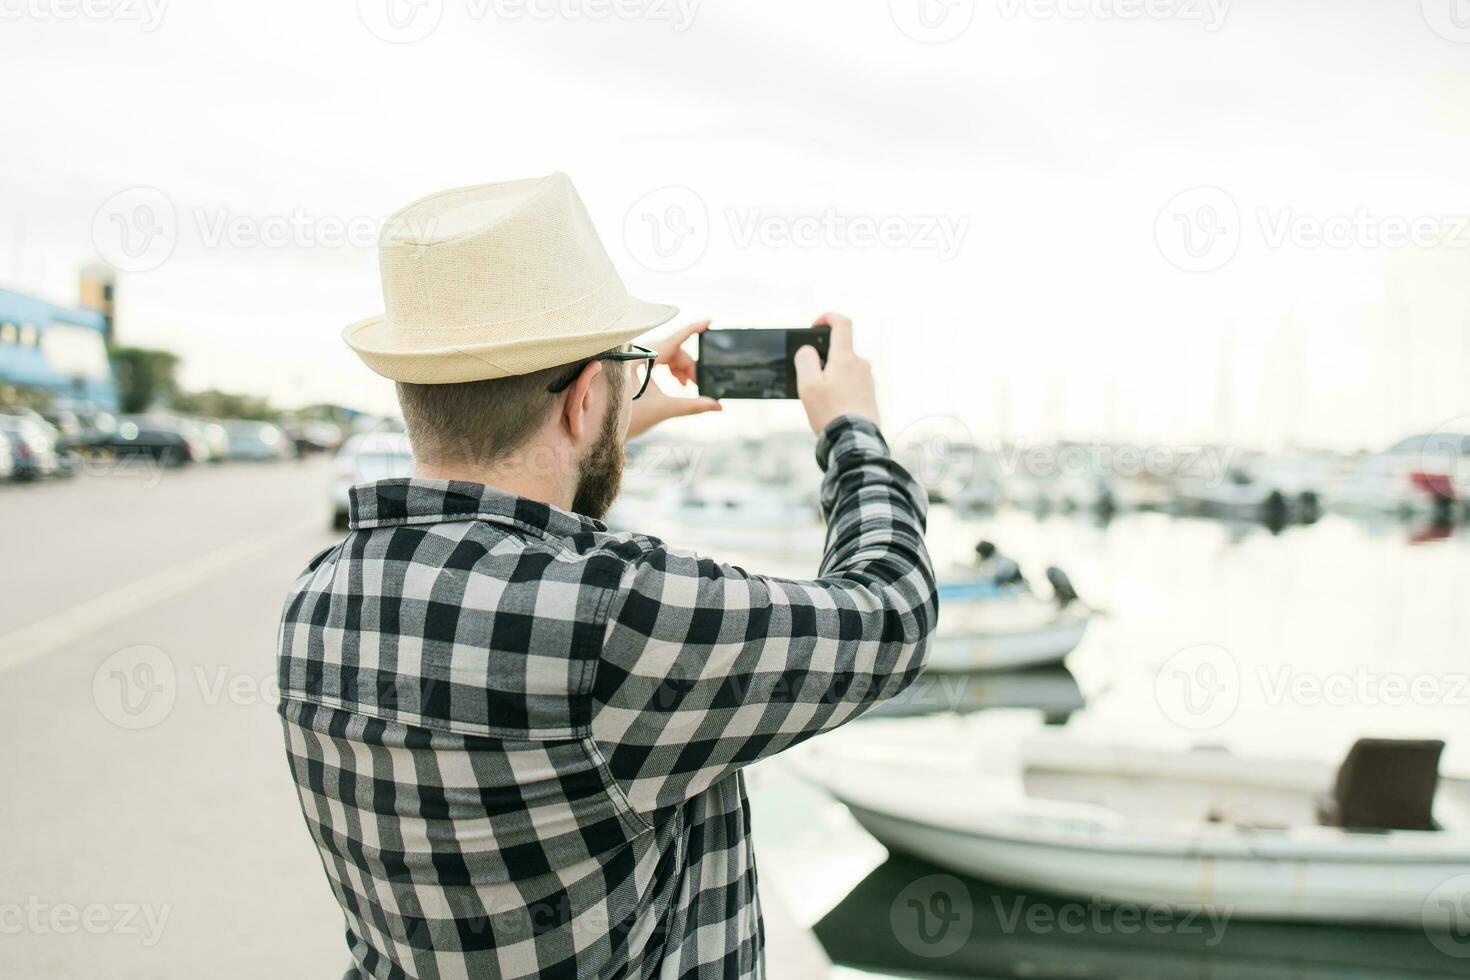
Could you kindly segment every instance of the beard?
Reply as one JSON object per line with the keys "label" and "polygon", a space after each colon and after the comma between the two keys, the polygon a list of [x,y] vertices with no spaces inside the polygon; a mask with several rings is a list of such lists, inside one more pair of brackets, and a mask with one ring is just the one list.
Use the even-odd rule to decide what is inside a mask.
{"label": "beard", "polygon": [[602,430],[596,442],[578,464],[578,476],[572,509],[576,513],[600,520],[605,517],[619,493],[625,458],[624,448],[618,436],[619,413],[610,411],[605,414]]}

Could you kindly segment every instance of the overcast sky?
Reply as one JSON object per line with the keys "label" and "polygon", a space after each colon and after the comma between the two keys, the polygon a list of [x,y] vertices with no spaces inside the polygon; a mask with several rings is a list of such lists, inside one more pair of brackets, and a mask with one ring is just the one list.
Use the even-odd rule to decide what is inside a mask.
{"label": "overcast sky", "polygon": [[[1433,429],[1470,412],[1470,13],[1463,0],[992,0],[416,0],[230,3],[98,0],[82,15],[71,0],[0,0],[0,82],[7,94],[0,172],[0,285],[72,302],[78,265],[100,253],[136,268],[120,275],[120,339],[180,351],[185,383],[265,393],[285,405],[326,399],[387,409],[392,388],[362,367],[339,340],[341,326],[381,309],[374,242],[377,223],[405,202],[445,187],[566,170],[574,178],[633,292],[727,325],[792,325],[832,307],[858,319],[860,345],[877,361],[889,427],[951,413],[978,435],[1380,445],[1411,429]],[[709,427],[799,424],[794,406],[739,405]],[[146,229],[161,231],[138,256],[117,251]]]}

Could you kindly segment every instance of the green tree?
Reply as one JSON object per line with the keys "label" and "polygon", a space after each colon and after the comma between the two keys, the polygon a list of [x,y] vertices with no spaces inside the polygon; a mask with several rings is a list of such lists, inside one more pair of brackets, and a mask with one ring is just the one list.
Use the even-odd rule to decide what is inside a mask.
{"label": "green tree", "polygon": [[205,391],[178,394],[174,400],[174,408],[186,414],[204,417],[274,421],[279,415],[264,398],[209,389]]}
{"label": "green tree", "polygon": [[125,413],[141,413],[157,406],[171,403],[179,392],[174,372],[179,362],[178,356],[170,351],[132,347],[117,347],[112,349],[111,357],[118,389],[121,410]]}

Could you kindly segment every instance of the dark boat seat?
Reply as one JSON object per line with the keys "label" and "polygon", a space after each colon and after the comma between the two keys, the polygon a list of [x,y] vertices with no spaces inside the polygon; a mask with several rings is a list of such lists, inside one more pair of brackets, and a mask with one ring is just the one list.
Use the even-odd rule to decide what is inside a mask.
{"label": "dark boat seat", "polygon": [[1445,742],[1438,740],[1364,739],[1356,741],[1340,768],[1332,796],[1320,807],[1322,824],[1354,831],[1379,831],[1402,830],[1430,831],[1439,829],[1432,817],[1433,804],[1438,784],[1438,764]]}

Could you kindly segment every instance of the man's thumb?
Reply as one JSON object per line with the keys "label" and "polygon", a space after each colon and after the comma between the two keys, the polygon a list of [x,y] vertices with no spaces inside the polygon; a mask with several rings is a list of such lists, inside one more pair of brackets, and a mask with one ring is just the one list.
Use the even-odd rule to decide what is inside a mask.
{"label": "man's thumb", "polygon": [[816,349],[811,346],[803,346],[796,353],[794,357],[797,379],[798,391],[819,379],[821,372],[821,359]]}
{"label": "man's thumb", "polygon": [[678,399],[682,404],[682,414],[687,415],[700,414],[706,412],[723,410],[722,404],[714,398],[705,397],[690,399]]}

